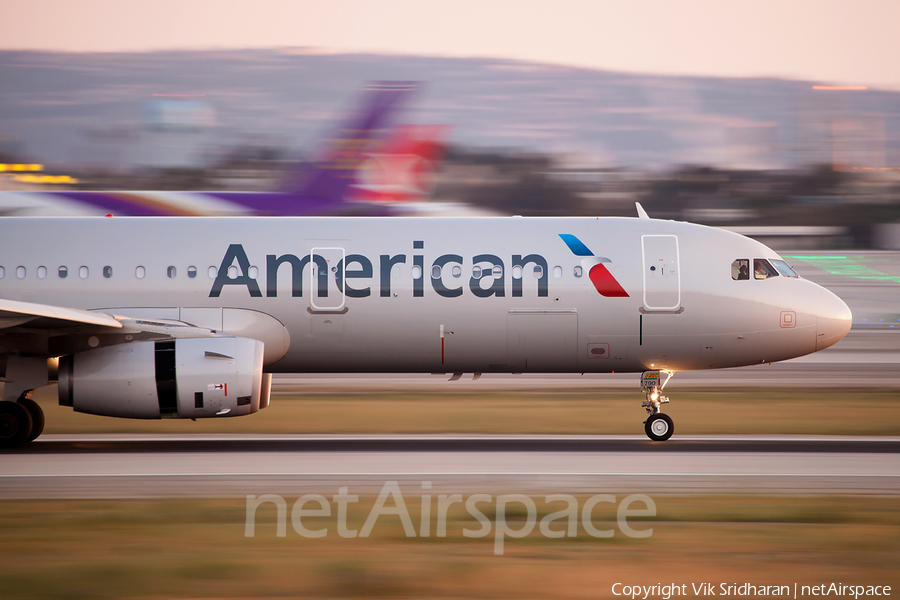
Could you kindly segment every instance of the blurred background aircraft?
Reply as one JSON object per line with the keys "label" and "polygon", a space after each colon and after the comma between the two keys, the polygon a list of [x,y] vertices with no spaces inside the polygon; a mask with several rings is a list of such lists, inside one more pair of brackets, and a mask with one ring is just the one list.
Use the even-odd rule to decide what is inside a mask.
{"label": "blurred background aircraft", "polygon": [[[286,173],[276,191],[207,191],[53,190],[0,192],[0,213],[7,215],[45,215],[176,216],[217,215],[265,215],[286,216],[407,214],[416,210],[409,202],[425,197],[443,151],[441,139],[445,128],[441,126],[394,125],[396,115],[416,86],[408,82],[379,82],[365,86],[360,105],[333,134],[323,141],[314,161],[302,163]],[[173,112],[174,116],[158,116],[164,125],[174,119],[181,123],[195,123],[201,118],[193,112],[205,113],[205,107],[193,100],[167,101],[163,105],[153,104],[153,110],[160,113]],[[74,177],[34,174],[44,169],[42,165],[13,163],[3,165],[22,183],[78,183]]]}

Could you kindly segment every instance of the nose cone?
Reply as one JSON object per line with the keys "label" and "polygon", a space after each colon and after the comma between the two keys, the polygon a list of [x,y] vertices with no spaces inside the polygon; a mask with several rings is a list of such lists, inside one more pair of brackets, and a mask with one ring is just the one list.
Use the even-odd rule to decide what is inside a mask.
{"label": "nose cone", "polygon": [[838,296],[823,288],[818,299],[816,312],[817,322],[816,351],[820,351],[833,345],[842,339],[850,330],[852,322],[852,314],[849,308]]}

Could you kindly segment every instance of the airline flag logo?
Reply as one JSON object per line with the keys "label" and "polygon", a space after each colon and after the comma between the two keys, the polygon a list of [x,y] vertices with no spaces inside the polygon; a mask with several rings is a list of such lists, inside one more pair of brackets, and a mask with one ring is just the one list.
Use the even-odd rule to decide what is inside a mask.
{"label": "airline flag logo", "polygon": [[629,295],[610,272],[604,263],[612,261],[604,257],[596,257],[586,246],[582,241],[572,234],[559,234],[559,236],[571,251],[577,256],[582,257],[582,267],[588,271],[588,275],[597,292],[604,297],[629,297]]}

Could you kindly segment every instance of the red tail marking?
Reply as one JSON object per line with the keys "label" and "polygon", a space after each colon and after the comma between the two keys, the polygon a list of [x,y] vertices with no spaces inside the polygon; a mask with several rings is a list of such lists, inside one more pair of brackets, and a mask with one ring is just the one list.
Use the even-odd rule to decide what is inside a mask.
{"label": "red tail marking", "polygon": [[446,134],[447,125],[400,125],[395,130],[395,134],[374,152],[368,154],[369,159],[354,192],[354,200],[370,202],[391,202],[419,200],[428,194],[431,180],[445,152],[445,144],[443,140]]}

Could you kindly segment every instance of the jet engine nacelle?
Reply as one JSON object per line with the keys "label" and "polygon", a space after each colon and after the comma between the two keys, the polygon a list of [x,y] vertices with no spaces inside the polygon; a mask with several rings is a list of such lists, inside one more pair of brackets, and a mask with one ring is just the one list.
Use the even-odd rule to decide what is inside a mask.
{"label": "jet engine nacelle", "polygon": [[197,418],[251,414],[268,405],[271,375],[262,373],[264,345],[261,341],[246,338],[222,337],[138,342],[102,347],[62,357],[59,362],[59,405],[73,407],[77,412],[116,417],[149,419],[170,418]]}

